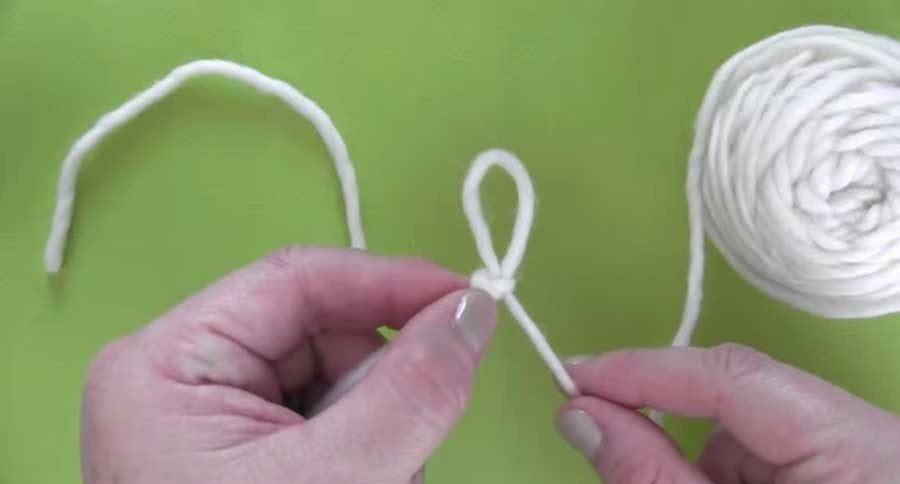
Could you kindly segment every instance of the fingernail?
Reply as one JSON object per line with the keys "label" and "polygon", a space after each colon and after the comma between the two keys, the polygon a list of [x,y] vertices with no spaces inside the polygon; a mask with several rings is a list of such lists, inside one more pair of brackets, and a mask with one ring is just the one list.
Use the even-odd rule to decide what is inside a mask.
{"label": "fingernail", "polygon": [[566,440],[589,460],[594,460],[602,442],[602,434],[593,419],[584,410],[573,409],[562,412],[558,415],[556,421],[556,425],[559,432]]}
{"label": "fingernail", "polygon": [[577,366],[584,363],[589,360],[593,359],[595,357],[592,355],[577,355],[565,359],[564,364],[566,366]]}
{"label": "fingernail", "polygon": [[484,291],[473,289],[464,294],[457,307],[455,314],[455,322],[462,330],[477,351],[482,350],[487,344],[490,338],[495,318],[495,301]]}

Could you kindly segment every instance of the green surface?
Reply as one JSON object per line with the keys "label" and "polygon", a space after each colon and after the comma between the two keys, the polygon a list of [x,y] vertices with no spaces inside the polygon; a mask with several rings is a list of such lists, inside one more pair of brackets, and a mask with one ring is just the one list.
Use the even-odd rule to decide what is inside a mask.
{"label": "green surface", "polygon": [[[0,0],[0,379],[0,483],[53,483],[78,481],[78,410],[83,371],[94,350],[112,337],[133,330],[212,279],[279,246],[292,243],[345,244],[341,204],[331,165],[313,129],[278,102],[223,80],[194,81],[108,140],[90,156],[81,180],[72,241],[63,275],[51,279],[42,272],[41,257],[58,166],[69,145],[98,117],[182,62],[201,57],[230,58],[292,83],[326,108],[346,139],[358,171],[364,220],[373,252],[423,255],[464,273],[479,264],[460,205],[461,182],[472,156],[495,144],[516,151],[531,172],[539,199],[537,217],[517,294],[562,354],[591,353],[632,345],[658,345],[670,340],[680,314],[686,267],[686,214],[682,184],[694,115],[713,70],[734,51],[771,33],[801,24],[827,22],[900,36],[900,4],[896,0],[724,1],[431,1],[345,2],[212,1]],[[506,315],[478,377],[468,414],[429,464],[429,482],[596,483],[588,467],[554,432],[550,416],[560,401],[539,358]],[[852,324],[823,321],[770,300],[741,280],[716,254],[711,255],[698,343],[744,342],[829,379],[894,412],[900,411],[899,364],[900,316]],[[512,183],[492,175],[484,199],[500,239],[506,239],[514,207]],[[669,426],[689,454],[696,453],[708,425],[672,419]]]}

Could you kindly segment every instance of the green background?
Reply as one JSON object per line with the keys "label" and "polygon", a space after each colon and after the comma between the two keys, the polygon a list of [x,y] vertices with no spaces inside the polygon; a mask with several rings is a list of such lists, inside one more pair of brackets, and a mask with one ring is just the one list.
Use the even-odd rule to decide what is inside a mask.
{"label": "green background", "polygon": [[[78,410],[83,371],[91,356],[106,340],[134,329],[216,277],[279,246],[294,243],[345,245],[341,203],[331,164],[314,130],[286,107],[243,86],[216,79],[195,80],[112,137],[91,154],[81,177],[74,229],[63,274],[53,279],[42,272],[41,256],[59,163],[70,145],[99,116],[184,61],[205,57],[230,58],[292,83],[328,111],[348,143],[359,177],[363,216],[371,248],[376,253],[422,255],[463,273],[479,266],[460,202],[461,183],[471,158],[484,147],[503,146],[519,154],[531,172],[540,201],[517,293],[561,354],[594,353],[627,346],[664,344],[671,338],[680,314],[686,270],[686,213],[682,183],[693,118],[713,70],[737,49],[782,29],[809,23],[834,23],[900,36],[900,4],[895,0],[637,1],[465,0],[357,2],[337,1],[222,1],[0,0],[0,483],[78,481]],[[479,373],[469,412],[429,464],[429,482],[597,482],[587,465],[554,433],[551,416],[562,400],[523,334],[504,313],[502,326]],[[740,279],[715,253],[711,255],[698,344],[740,341],[820,375],[891,411],[900,412],[898,316],[852,323],[821,320],[769,299]],[[497,238],[506,240],[515,206],[511,182],[492,175],[483,190]],[[673,419],[667,425],[689,454],[696,454],[709,425]]]}

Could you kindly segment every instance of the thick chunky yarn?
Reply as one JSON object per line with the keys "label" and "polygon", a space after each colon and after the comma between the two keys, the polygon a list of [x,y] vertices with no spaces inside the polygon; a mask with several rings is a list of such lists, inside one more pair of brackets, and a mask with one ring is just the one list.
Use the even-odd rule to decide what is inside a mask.
{"label": "thick chunky yarn", "polygon": [[[204,76],[223,76],[249,85],[262,93],[277,97],[306,119],[316,128],[331,156],[341,185],[345,203],[345,216],[352,247],[362,249],[366,247],[359,207],[359,195],[354,168],[343,139],[325,111],[286,82],[271,78],[249,67],[223,60],[198,60],[178,67],[149,88],[137,94],[121,106],[101,117],[94,126],[77,140],[63,161],[57,187],[56,204],[44,257],[45,269],[52,274],[58,272],[63,264],[66,242],[75,202],[78,173],[87,154],[107,136],[171,93],[189,79]],[[463,205],[484,267],[473,274],[471,286],[483,289],[496,299],[503,301],[549,367],[563,390],[570,396],[578,394],[575,386],[559,359],[536,324],[526,312],[514,294],[515,273],[524,255],[533,216],[534,192],[529,175],[520,161],[508,151],[494,149],[483,152],[475,158],[464,184]],[[513,236],[506,254],[501,261],[494,251],[489,228],[483,217],[479,195],[479,187],[486,172],[495,165],[505,170],[515,181],[518,191],[518,210]]]}
{"label": "thick chunky yarn", "polygon": [[689,345],[700,307],[704,259],[704,235],[708,235],[731,265],[752,284],[774,298],[824,317],[847,318],[875,316],[900,310],[900,44],[892,39],[844,28],[814,25],[781,33],[753,45],[733,56],[716,72],[700,109],[688,168],[687,187],[690,227],[689,286],[681,324],[673,344]]}

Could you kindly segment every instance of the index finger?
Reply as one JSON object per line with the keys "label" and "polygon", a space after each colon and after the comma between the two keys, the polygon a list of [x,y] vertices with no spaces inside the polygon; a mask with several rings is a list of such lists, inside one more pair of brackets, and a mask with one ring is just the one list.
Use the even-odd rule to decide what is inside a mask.
{"label": "index finger", "polygon": [[219,280],[183,302],[160,319],[160,325],[179,330],[213,332],[238,343],[254,354],[269,361],[277,360],[298,346],[308,336],[328,330],[337,331],[372,329],[385,325],[397,328],[423,307],[444,295],[467,285],[464,278],[422,259],[381,257],[357,250],[314,247],[289,247],[274,252],[268,256]]}
{"label": "index finger", "polygon": [[642,349],[615,352],[568,365],[568,369],[579,389],[584,393],[632,407],[646,406],[683,416],[716,419],[748,448],[767,461],[777,464],[791,462],[809,455],[812,446],[858,415],[865,415],[863,403],[842,390],[800,370],[784,365],[754,350],[737,345],[724,345],[709,349],[689,348]]}

